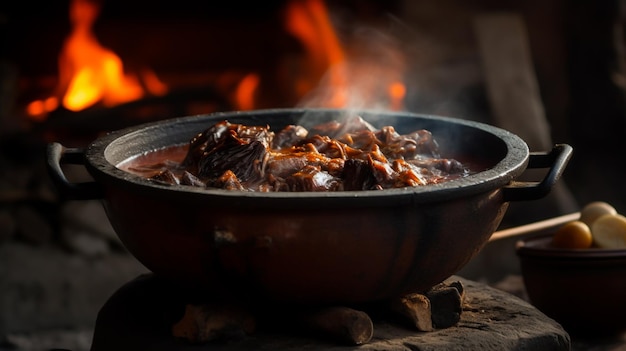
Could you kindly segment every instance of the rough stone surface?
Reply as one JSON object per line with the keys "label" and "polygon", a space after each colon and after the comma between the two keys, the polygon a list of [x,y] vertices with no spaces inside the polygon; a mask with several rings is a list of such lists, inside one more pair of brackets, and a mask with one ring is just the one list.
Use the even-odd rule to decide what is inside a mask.
{"label": "rough stone surface", "polygon": [[[336,344],[305,335],[296,336],[278,332],[259,331],[235,340],[211,344],[210,350],[326,350],[345,351],[349,350],[370,351],[404,350],[408,351],[467,350],[571,350],[570,338],[560,325],[517,297],[479,283],[454,277],[450,280],[461,280],[466,288],[465,305],[459,323],[455,326],[430,332],[423,332],[383,321],[374,321],[374,336],[368,344],[353,347]],[[100,311],[94,334],[93,351],[106,350],[135,350],[139,349],[164,350],[193,350],[206,349],[207,345],[190,345],[172,337],[163,314],[175,293],[152,275],[145,275],[125,285],[112,296]]]}
{"label": "rough stone surface", "polygon": [[59,329],[57,330],[47,330],[34,333],[9,334],[5,336],[4,340],[0,339],[0,350],[3,351],[58,351],[66,350],[77,351],[89,351],[92,337],[92,329],[69,330]]}
{"label": "rough stone surface", "polygon": [[43,245],[48,244],[52,241],[53,231],[51,227],[41,214],[33,208],[29,206],[19,206],[15,212],[15,216],[18,226],[17,230],[22,239],[33,245]]}
{"label": "rough stone surface", "polygon": [[0,246],[0,336],[12,333],[24,333],[55,329],[72,329],[93,327],[98,310],[115,290],[138,275],[148,271],[138,261],[128,254],[110,254],[103,258],[90,259],[80,255],[69,254],[57,247],[49,246],[34,247],[30,245],[13,242],[7,242]]}
{"label": "rough stone surface", "polygon": [[16,222],[11,213],[7,210],[0,209],[0,244],[11,239],[13,237],[16,230],[17,226]]}

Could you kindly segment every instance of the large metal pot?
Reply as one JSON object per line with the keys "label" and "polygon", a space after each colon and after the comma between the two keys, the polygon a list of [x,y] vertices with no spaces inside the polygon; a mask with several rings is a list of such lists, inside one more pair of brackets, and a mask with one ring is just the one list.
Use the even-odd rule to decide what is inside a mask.
{"label": "large metal pot", "polygon": [[[111,223],[127,249],[151,271],[186,286],[231,293],[241,292],[261,298],[310,303],[344,303],[374,301],[398,296],[404,293],[425,291],[458,271],[480,250],[500,223],[510,201],[532,200],[544,197],[559,178],[571,155],[571,147],[563,144],[546,153],[530,153],[525,142],[510,132],[481,123],[441,117],[389,112],[358,111],[359,115],[376,126],[393,125],[400,134],[423,128],[432,131],[439,144],[443,156],[475,161],[488,166],[486,170],[462,179],[429,186],[373,191],[266,193],[200,189],[191,187],[158,184],[120,170],[115,165],[129,158],[154,149],[188,142],[192,136],[220,120],[251,125],[269,125],[276,130],[293,123],[312,125],[339,118],[346,110],[308,109],[275,109],[244,112],[221,113],[167,120],[117,131],[97,139],[84,150],[66,148],[55,142],[48,147],[48,161],[51,175],[63,194],[73,199],[102,198]],[[83,164],[96,181],[89,183],[70,183],[65,176],[60,165],[68,163]],[[515,181],[527,168],[549,168],[541,182],[528,183]]]}

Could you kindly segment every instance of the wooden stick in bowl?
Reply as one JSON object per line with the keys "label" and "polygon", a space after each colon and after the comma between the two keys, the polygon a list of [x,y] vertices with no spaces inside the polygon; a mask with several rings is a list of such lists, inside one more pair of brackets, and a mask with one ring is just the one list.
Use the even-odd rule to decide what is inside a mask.
{"label": "wooden stick in bowl", "polygon": [[580,211],[568,214],[524,225],[501,230],[494,232],[490,238],[489,243],[494,241],[512,237],[521,236],[533,233],[537,233],[546,230],[558,227],[572,221],[580,219]]}

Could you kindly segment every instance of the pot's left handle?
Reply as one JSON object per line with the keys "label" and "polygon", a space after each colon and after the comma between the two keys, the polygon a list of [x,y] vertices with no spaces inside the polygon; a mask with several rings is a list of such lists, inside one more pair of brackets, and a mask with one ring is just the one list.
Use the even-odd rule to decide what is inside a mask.
{"label": "pot's left handle", "polygon": [[99,199],[103,198],[103,188],[96,182],[90,182],[72,183],[68,180],[63,171],[61,165],[66,164],[85,165],[85,157],[84,150],[77,148],[67,148],[59,143],[54,142],[49,144],[47,148],[47,164],[48,172],[53,182],[60,192],[63,198],[69,200],[84,200]]}
{"label": "pot's left handle", "polygon": [[546,175],[540,182],[531,182],[513,181],[503,189],[504,202],[512,201],[535,200],[545,197],[560,178],[566,167],[573,152],[573,148],[569,145],[565,144],[556,144],[550,152],[534,152],[530,154],[529,161],[527,169],[538,168],[548,168]]}

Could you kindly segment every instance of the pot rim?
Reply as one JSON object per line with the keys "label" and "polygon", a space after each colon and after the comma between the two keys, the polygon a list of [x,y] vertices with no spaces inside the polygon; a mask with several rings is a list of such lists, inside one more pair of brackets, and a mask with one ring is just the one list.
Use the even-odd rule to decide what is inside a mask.
{"label": "pot rim", "polygon": [[[181,192],[191,196],[248,199],[253,202],[257,199],[275,200],[292,199],[314,199],[320,201],[333,200],[338,198],[366,202],[370,205],[382,199],[391,197],[396,201],[403,199],[411,202],[442,201],[454,198],[482,193],[500,188],[524,172],[528,164],[529,152],[527,144],[518,136],[506,130],[484,123],[442,116],[404,112],[358,109],[354,110],[322,108],[277,108],[257,110],[220,112],[175,118],[142,124],[111,132],[96,139],[85,149],[86,166],[91,175],[97,180],[102,180],[106,183],[112,181],[125,186],[150,188],[158,192]],[[400,118],[419,118],[438,122],[461,125],[480,130],[498,138],[507,146],[506,155],[497,163],[488,169],[459,179],[429,185],[379,190],[343,191],[325,192],[252,192],[202,188],[180,185],[161,184],[122,170],[108,160],[111,150],[111,145],[128,142],[140,135],[150,137],[149,131],[164,128],[175,131],[177,125],[211,120],[216,122],[223,119],[240,118],[250,118],[261,121],[264,116],[279,114],[336,113],[347,112],[365,115]]]}

